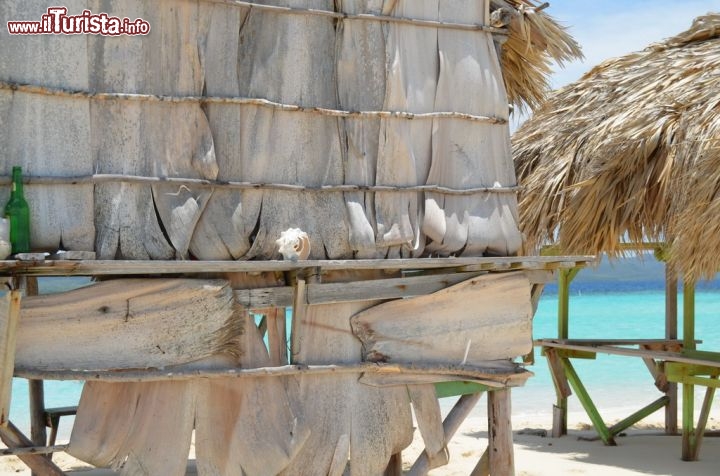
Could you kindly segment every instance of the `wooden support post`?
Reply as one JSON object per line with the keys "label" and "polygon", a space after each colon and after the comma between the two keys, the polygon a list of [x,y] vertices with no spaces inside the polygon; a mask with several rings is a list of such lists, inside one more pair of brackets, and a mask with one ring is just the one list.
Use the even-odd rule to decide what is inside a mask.
{"label": "wooden support post", "polygon": [[[666,263],[665,266],[666,279],[665,292],[665,339],[677,339],[678,332],[677,313],[677,276]],[[668,405],[665,408],[665,434],[674,435],[678,433],[678,392],[676,383],[672,382],[668,384],[665,394],[669,399]]]}
{"label": "wooden support post", "polygon": [[597,409],[571,363],[568,358],[562,358],[561,360],[570,384],[594,426],[599,436],[606,445],[611,446],[615,446],[616,444],[608,428],[604,422]]}
{"label": "wooden support post", "polygon": [[[64,476],[63,471],[47,458],[42,455],[36,454],[30,454],[25,453],[17,455],[19,459],[32,469],[33,474],[38,474],[42,476]],[[26,437],[10,422],[6,425],[0,425],[0,438],[8,448],[21,448],[34,446],[30,440]]]}
{"label": "wooden support post", "polygon": [[[558,274],[558,339],[569,339],[569,287],[571,282],[577,274],[579,270],[578,268],[560,270]],[[561,436],[567,434],[567,396],[559,395],[553,410],[554,417],[553,422],[553,436]]]}
{"label": "wooden support post", "polygon": [[268,344],[270,358],[273,365],[279,366],[288,365],[287,341],[285,311],[285,307],[273,307],[263,311],[267,322]]}
{"label": "wooden support post", "polygon": [[667,396],[663,396],[645,407],[608,428],[610,433],[613,437],[643,419],[667,405],[668,401]]}
{"label": "wooden support post", "polygon": [[[482,393],[463,395],[448,414],[443,422],[443,428],[445,435],[445,443],[447,444],[452,438],[462,423],[471,412],[482,395]],[[413,465],[407,476],[419,476],[426,475],[430,469],[429,459],[426,452],[423,451]]]}
{"label": "wooden support post", "polygon": [[21,295],[19,291],[10,291],[2,300],[0,307],[0,426],[4,426],[8,423],[11,398],[12,382],[14,370],[15,358],[16,336],[20,312]]}
{"label": "wooden support post", "polygon": [[[683,419],[682,452],[682,459],[686,461],[692,461],[695,455],[696,441],[694,427],[694,385],[683,383]],[[683,287],[683,339],[684,349],[695,350],[695,328],[694,283],[685,281]]]}
{"label": "wooden support post", "polygon": [[489,445],[489,471],[492,476],[514,476],[515,472],[514,465],[514,453],[511,414],[511,393],[510,389],[502,389],[493,391],[488,393],[488,421],[489,429],[488,433]]}
{"label": "wooden support post", "polygon": [[[703,439],[710,411],[713,401],[716,389],[714,386],[710,386],[706,388],[706,393],[695,433],[695,445],[692,460],[696,460],[699,459],[699,454]],[[713,379],[718,379],[716,375]]]}

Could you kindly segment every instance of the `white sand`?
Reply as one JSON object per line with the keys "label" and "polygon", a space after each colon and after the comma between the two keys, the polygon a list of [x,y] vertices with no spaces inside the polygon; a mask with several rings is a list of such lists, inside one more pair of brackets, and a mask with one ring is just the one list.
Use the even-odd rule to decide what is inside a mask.
{"label": "white sand", "polygon": [[[662,412],[658,412],[644,421],[639,428],[634,428],[626,432],[627,436],[617,437],[617,447],[606,447],[599,441],[580,441],[578,437],[590,438],[596,435],[588,426],[589,419],[584,414],[572,414],[569,421],[573,428],[568,436],[558,439],[530,434],[522,430],[528,428],[550,430],[551,422],[550,415],[539,415],[530,420],[526,418],[516,419],[513,423],[515,434],[515,464],[517,476],[587,475],[591,476],[670,475],[717,476],[720,472],[720,438],[706,438],[703,443],[700,462],[681,462],[681,437],[662,435]],[[451,459],[449,465],[432,471],[430,475],[445,476],[470,474],[487,444],[487,423],[483,417],[472,417],[465,422],[449,445]],[[89,476],[106,476],[116,474],[109,470],[93,469],[65,454],[56,454],[53,459],[61,468],[73,474],[81,474]],[[0,462],[0,475],[30,475],[30,471],[15,457],[1,457]],[[416,434],[414,444],[403,453],[406,469],[410,466],[415,457],[423,448],[421,438]],[[720,413],[716,410],[711,417],[709,429],[720,429]],[[625,415],[614,415],[610,412],[604,412],[610,422]],[[188,466],[188,475],[196,474],[192,459]]]}

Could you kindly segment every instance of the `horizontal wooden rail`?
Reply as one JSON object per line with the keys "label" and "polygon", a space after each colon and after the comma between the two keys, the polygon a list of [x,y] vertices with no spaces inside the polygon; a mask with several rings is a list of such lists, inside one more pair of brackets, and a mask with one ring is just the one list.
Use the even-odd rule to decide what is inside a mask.
{"label": "horizontal wooden rail", "polygon": [[681,353],[675,352],[660,351],[637,349],[608,345],[594,345],[590,343],[581,345],[577,344],[568,344],[558,340],[548,339],[541,339],[534,342],[538,346],[595,353],[601,353],[611,355],[619,355],[658,359],[664,361],[701,365],[720,368],[720,362],[716,361],[697,358],[688,357]]}
{"label": "horizontal wooden rail", "polygon": [[[345,20],[368,21],[387,23],[406,24],[414,26],[469,31],[478,31],[501,35],[508,35],[508,30],[485,25],[449,22],[373,14],[353,14],[317,9],[311,9],[270,5],[248,1],[234,0],[205,0],[210,2],[234,6],[251,8],[272,13],[285,14],[318,16],[336,20]],[[531,10],[540,11],[540,7]]]}
{"label": "horizontal wooden rail", "polygon": [[438,111],[423,113],[413,113],[406,111],[348,111],[322,107],[280,103],[263,98],[212,96],[176,96],[136,93],[120,93],[98,92],[82,90],[74,90],[0,80],[0,89],[29,94],[49,96],[73,99],[84,99],[100,101],[128,101],[180,103],[216,104],[253,106],[282,111],[304,113],[332,117],[362,119],[394,119],[417,120],[454,119],[497,125],[505,125],[509,122],[505,117],[480,115],[451,111]]}
{"label": "horizontal wooden rail", "polygon": [[[412,186],[368,185],[343,184],[312,187],[297,184],[259,183],[211,180],[194,178],[146,176],[115,174],[94,174],[92,175],[66,176],[23,176],[23,183],[27,185],[41,186],[66,185],[96,185],[108,183],[126,183],[142,185],[168,185],[204,188],[238,190],[272,190],[301,193],[350,193],[357,192],[400,193],[421,192],[463,196],[490,193],[517,193],[521,187],[513,186],[474,187],[463,189],[458,189],[430,184]],[[10,185],[11,180],[10,176],[0,177],[0,184]]]}
{"label": "horizontal wooden rail", "polygon": [[65,444],[65,445],[40,446],[22,447],[0,449],[0,456],[32,455],[33,454],[38,455],[66,451],[69,445]]}
{"label": "horizontal wooden rail", "polygon": [[318,272],[334,270],[417,270],[438,269],[455,270],[463,272],[487,271],[528,270],[555,269],[573,267],[583,267],[596,261],[594,256],[537,257],[525,256],[516,257],[477,257],[398,259],[336,260],[315,260],[293,261],[272,260],[254,261],[215,261],[121,260],[56,260],[26,261],[12,260],[0,261],[0,276],[28,275],[43,276],[140,275],[187,274],[198,273],[252,273],[261,272],[313,270]]}
{"label": "horizontal wooden rail", "polygon": [[298,375],[316,375],[362,373],[393,375],[400,376],[410,374],[435,375],[453,377],[460,377],[465,380],[477,382],[493,387],[515,386],[520,385],[533,374],[519,366],[508,362],[501,364],[483,367],[456,365],[386,364],[364,363],[341,365],[292,365],[246,369],[238,368],[203,369],[163,369],[88,371],[60,370],[52,371],[16,368],[15,376],[29,379],[50,380],[72,380],[122,382],[172,381],[179,381],[195,379],[280,377]]}

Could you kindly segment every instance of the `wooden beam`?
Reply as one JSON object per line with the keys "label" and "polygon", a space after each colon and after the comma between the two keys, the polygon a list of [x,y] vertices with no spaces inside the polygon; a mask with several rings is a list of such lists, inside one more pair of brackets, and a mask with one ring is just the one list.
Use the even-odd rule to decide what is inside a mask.
{"label": "wooden beam", "polygon": [[[701,448],[708,419],[713,402],[716,388],[713,386],[708,386],[707,388],[697,426],[695,433],[695,446],[693,449],[692,461],[699,459],[700,448]],[[717,375],[713,378],[717,380]]]}
{"label": "wooden beam", "polygon": [[14,369],[17,330],[19,321],[20,311],[21,295],[20,291],[14,290],[7,293],[0,301],[0,426],[8,424],[12,389],[12,381]]}
{"label": "wooden beam", "polygon": [[548,348],[545,352],[550,372],[557,394],[558,400],[568,398],[572,393],[562,364],[556,350]]}
{"label": "wooden beam", "polygon": [[487,385],[493,383],[499,386],[515,386],[524,382],[532,373],[510,363],[488,362],[486,367],[472,366],[421,364],[387,364],[365,363],[338,365],[297,365],[293,364],[279,367],[239,368],[235,367],[227,368],[200,369],[179,366],[171,369],[128,370],[114,371],[20,371],[16,375],[25,378],[40,378],[48,380],[75,380],[117,382],[138,382],[203,379],[231,378],[281,377],[297,375],[310,375],[360,373],[387,375],[398,378],[405,374],[422,374],[444,376],[470,381],[477,380]]}
{"label": "wooden beam", "polygon": [[[457,431],[460,426],[471,412],[481,397],[482,393],[465,395],[460,398],[448,414],[443,422],[443,428],[445,435],[445,445],[449,442]],[[430,469],[429,459],[424,451],[417,459],[407,474],[411,476],[426,475]]]}
{"label": "wooden beam", "polygon": [[615,424],[609,427],[609,431],[612,436],[616,435],[667,405],[669,399],[665,395],[650,404],[637,411]]}
{"label": "wooden beam", "polygon": [[[469,273],[456,273],[398,278],[366,280],[350,282],[308,284],[302,298],[305,304],[323,304],[384,299],[392,299],[422,296],[436,292],[482,274],[477,272]],[[292,306],[294,301],[294,290],[291,286],[251,289],[238,289],[234,291],[237,300],[242,306],[252,309],[258,308]]]}
{"label": "wooden beam", "polygon": [[607,446],[615,446],[616,444],[610,431],[604,422],[582,382],[575,371],[571,363],[568,359],[561,359],[565,372],[572,387],[601,439]]}
{"label": "wooden beam", "polygon": [[508,388],[501,390],[496,390],[488,393],[488,420],[489,460],[489,471],[492,476],[514,476],[515,472],[514,463],[514,453],[511,414],[511,392]]}
{"label": "wooden beam", "polygon": [[[62,470],[49,460],[42,455],[31,453],[22,453],[17,455],[19,459],[25,463],[32,471],[43,476],[64,476]],[[9,421],[6,425],[0,426],[0,438],[7,447],[11,449],[33,447],[32,442],[26,437]]]}
{"label": "wooden beam", "polygon": [[274,260],[252,261],[178,261],[156,260],[152,261],[134,260],[92,260],[76,261],[70,260],[18,261],[0,261],[0,274],[15,275],[59,276],[124,275],[210,273],[250,273],[270,271],[287,271],[320,268],[324,270],[365,269],[413,269],[456,268],[460,271],[470,272],[515,269],[555,269],[564,264],[583,267],[596,261],[594,256],[573,256],[553,257],[519,256],[517,257],[478,257],[403,259],[329,260],[283,261]]}
{"label": "wooden beam", "polygon": [[[683,383],[683,419],[682,436],[682,459],[686,461],[692,461],[696,456],[696,435],[694,429],[694,385],[687,383]],[[685,280],[683,286],[683,340],[685,345],[685,349],[695,349],[694,341],[695,331],[695,307],[694,284]]]}
{"label": "wooden beam", "polygon": [[702,365],[720,368],[720,362],[716,362],[695,358],[687,357],[681,353],[660,351],[648,351],[640,349],[635,349],[600,345],[596,346],[592,345],[581,345],[565,344],[554,340],[546,339],[536,341],[537,345],[559,349],[576,350],[584,352],[591,352],[597,354],[621,355],[639,357],[641,358],[646,357],[672,362]]}
{"label": "wooden beam", "polygon": [[[665,338],[671,340],[677,339],[678,335],[677,302],[677,275],[666,262],[665,267],[666,284],[665,282]],[[677,384],[672,382],[667,385],[666,395],[669,399],[669,402],[665,409],[665,433],[672,435],[677,434],[678,430],[678,395]]]}
{"label": "wooden beam", "polygon": [[658,364],[655,360],[644,356],[643,361],[651,374],[654,380],[656,388],[662,392],[666,393],[668,389],[669,385],[665,372],[659,368]]}

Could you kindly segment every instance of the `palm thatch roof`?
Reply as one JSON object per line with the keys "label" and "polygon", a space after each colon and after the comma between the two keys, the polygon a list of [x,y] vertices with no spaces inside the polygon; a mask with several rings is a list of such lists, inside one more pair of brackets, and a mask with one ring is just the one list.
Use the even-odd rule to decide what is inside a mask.
{"label": "palm thatch roof", "polygon": [[506,26],[509,31],[508,39],[502,46],[501,60],[505,85],[508,95],[509,101],[521,110],[537,107],[546,97],[550,89],[549,77],[552,72],[553,63],[562,64],[582,57],[580,46],[559,23],[544,11],[549,3],[540,3],[533,0],[491,0],[492,15],[491,19],[493,26],[501,27]]}
{"label": "palm thatch roof", "polygon": [[668,245],[670,261],[688,279],[713,276],[720,266],[720,102],[720,14],[709,14],[695,20],[689,30],[636,53],[604,62],[587,73],[578,81],[556,92],[514,136],[513,151],[520,184],[524,187],[519,211],[527,246],[532,249],[549,242],[557,242],[564,253],[607,253],[613,257],[622,253],[620,241],[664,240]]}

